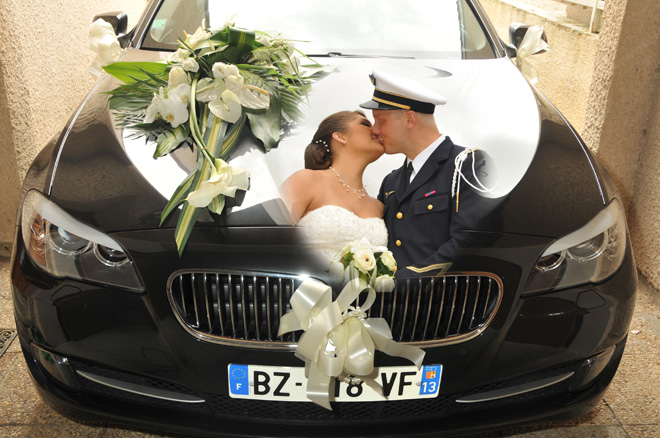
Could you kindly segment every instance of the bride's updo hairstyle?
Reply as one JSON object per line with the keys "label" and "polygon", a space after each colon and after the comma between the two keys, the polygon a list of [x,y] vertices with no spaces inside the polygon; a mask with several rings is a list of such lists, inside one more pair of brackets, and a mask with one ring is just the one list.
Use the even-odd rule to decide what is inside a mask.
{"label": "bride's updo hairstyle", "polygon": [[364,116],[364,113],[360,111],[342,111],[333,114],[325,118],[320,124],[311,142],[305,149],[304,158],[305,169],[322,170],[327,169],[332,165],[333,159],[331,144],[333,133],[338,132],[342,133],[346,132],[349,123],[357,116]]}

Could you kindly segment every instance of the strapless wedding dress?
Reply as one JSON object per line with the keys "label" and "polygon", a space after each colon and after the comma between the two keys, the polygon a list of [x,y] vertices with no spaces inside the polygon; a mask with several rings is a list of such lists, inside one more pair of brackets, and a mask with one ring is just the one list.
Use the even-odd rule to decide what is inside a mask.
{"label": "strapless wedding dress", "polygon": [[299,220],[298,226],[302,228],[308,243],[328,258],[333,258],[347,243],[365,238],[374,246],[386,246],[388,237],[384,221],[380,218],[362,218],[346,208],[332,205],[326,205],[309,212]]}

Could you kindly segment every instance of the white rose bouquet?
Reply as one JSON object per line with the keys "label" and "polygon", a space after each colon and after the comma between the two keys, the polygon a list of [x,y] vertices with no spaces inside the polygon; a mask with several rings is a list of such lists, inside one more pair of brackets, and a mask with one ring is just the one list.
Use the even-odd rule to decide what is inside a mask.
{"label": "white rose bouquet", "polygon": [[365,237],[359,241],[350,242],[337,254],[336,258],[331,261],[330,272],[332,277],[337,280],[343,280],[347,271],[350,279],[359,278],[379,292],[390,292],[395,288],[394,277],[397,269],[397,265],[392,253],[386,247],[380,246],[376,247],[369,242]]}

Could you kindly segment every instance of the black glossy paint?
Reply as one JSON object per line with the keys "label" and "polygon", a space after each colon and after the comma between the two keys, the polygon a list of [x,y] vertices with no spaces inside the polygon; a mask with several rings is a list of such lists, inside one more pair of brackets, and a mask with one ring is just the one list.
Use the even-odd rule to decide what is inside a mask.
{"label": "black glossy paint", "polygon": [[[327,273],[306,252],[294,228],[269,226],[264,220],[242,221],[237,215],[228,227],[219,227],[210,219],[194,230],[183,258],[177,255],[172,236],[176,213],[159,229],[160,213],[166,202],[135,170],[122,149],[107,110],[107,96],[99,94],[116,86],[107,77],[58,139],[53,139],[36,159],[25,180],[24,191],[35,189],[50,195],[52,200],[78,219],[109,233],[131,256],[146,288],[140,293],[46,275],[28,259],[18,236],[12,265],[12,289],[18,333],[29,369],[42,398],[63,413],[83,420],[101,420],[199,436],[284,436],[419,435],[440,436],[497,428],[513,424],[581,414],[596,404],[613,376],[621,356],[634,307],[637,275],[629,243],[621,270],[604,282],[522,297],[529,276],[541,253],[550,243],[584,225],[618,194],[610,177],[552,105],[537,93],[542,129],[536,156],[521,183],[500,204],[491,228],[477,232],[452,270],[494,273],[504,282],[504,299],[488,330],[466,342],[427,349],[426,363],[444,364],[440,397],[431,401],[337,405],[331,414],[308,403],[279,404],[228,399],[227,367],[229,363],[277,364],[283,366],[303,365],[291,352],[240,348],[206,342],[191,336],[176,319],[165,294],[169,275],[180,269],[254,270],[288,274],[311,273],[327,283]],[[47,373],[32,357],[31,343],[66,358],[78,369],[90,369],[139,382],[155,382],[191,392],[207,400],[202,406],[189,406],[85,386],[80,391],[67,388]],[[577,370],[584,360],[612,347],[617,350],[597,380],[576,392],[568,391],[569,382],[522,396],[471,405],[457,404],[456,398]],[[404,360],[378,354],[377,365],[406,365]],[[126,55],[133,60],[149,54],[135,49]],[[138,42],[147,20],[141,20],[135,33]],[[150,1],[145,17],[150,17],[159,5]],[[492,42],[504,54],[500,40]]]}

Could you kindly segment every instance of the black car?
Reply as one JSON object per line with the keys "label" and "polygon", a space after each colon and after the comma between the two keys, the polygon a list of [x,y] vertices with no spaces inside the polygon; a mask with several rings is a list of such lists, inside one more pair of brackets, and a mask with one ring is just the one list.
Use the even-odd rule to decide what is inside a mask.
{"label": "black car", "polygon": [[[163,60],[177,48],[177,38],[201,25],[216,29],[233,19],[237,27],[280,32],[331,73],[313,85],[301,110],[304,119],[284,130],[276,148],[265,154],[254,137],[243,136],[227,161],[251,170],[250,190],[221,216],[202,211],[180,256],[173,236],[180,211],[175,209],[161,224],[161,213],[182,179],[197,165],[195,149],[184,147],[154,161],[152,141],[123,130],[108,105],[109,93],[122,84],[109,74],[100,80],[63,129],[38,155],[24,180],[12,265],[12,289],[18,337],[36,388],[47,403],[66,416],[87,421],[101,421],[198,436],[372,436],[451,435],[544,420],[574,418],[597,404],[615,373],[623,353],[634,306],[637,275],[620,197],[611,177],[556,108],[524,78],[512,61],[528,27],[512,26],[512,46],[501,41],[477,0],[296,2],[152,0],[135,28],[126,34],[124,15],[107,15],[125,48],[122,61]],[[369,314],[385,318],[397,343],[420,347],[426,352],[421,370],[405,359],[376,352],[375,362],[386,397],[372,395],[358,382],[335,382],[330,395],[332,410],[324,409],[306,399],[304,364],[294,354],[300,331],[278,336],[280,317],[289,311],[291,296],[308,276],[337,288],[326,267],[319,264],[289,219],[277,188],[293,171],[302,168],[303,151],[322,117],[338,110],[355,108],[373,94],[368,77],[373,68],[412,77],[446,96],[449,103],[436,109],[437,125],[458,144],[479,148],[490,157],[498,176],[487,198],[498,204],[488,229],[473,230],[464,255],[443,276],[398,280],[394,292],[378,294]],[[402,163],[402,156],[382,157],[367,169],[366,186],[373,195],[385,175]]]}

